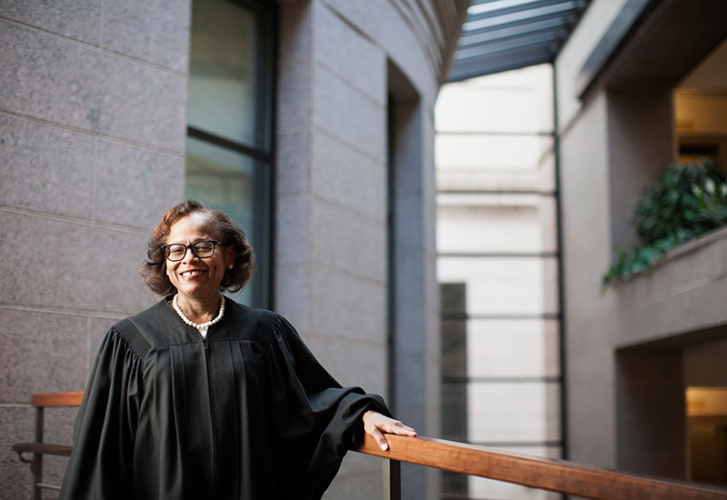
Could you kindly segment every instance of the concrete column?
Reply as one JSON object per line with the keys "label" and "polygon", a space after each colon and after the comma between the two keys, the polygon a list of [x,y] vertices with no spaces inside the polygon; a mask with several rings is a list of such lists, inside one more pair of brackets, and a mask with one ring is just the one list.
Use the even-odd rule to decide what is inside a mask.
{"label": "concrete column", "polygon": [[[281,4],[281,32],[278,100],[277,143],[275,292],[274,308],[291,321],[322,364],[345,386],[354,385],[385,396],[387,387],[387,289],[386,58],[381,49],[340,17],[326,2],[304,1]],[[350,453],[326,497],[335,498],[375,498],[381,494],[380,459]]]}
{"label": "concrete column", "polygon": [[608,112],[608,152],[612,234],[613,244],[627,249],[638,245],[638,236],[629,221],[637,201],[643,197],[645,191],[662,171],[664,167],[676,159],[676,148],[672,88],[664,86],[654,87],[637,86],[630,88],[616,88],[607,90]]}
{"label": "concrete column", "polygon": [[[393,285],[391,289],[393,313],[393,358],[392,375],[394,379],[392,399],[397,417],[427,435],[438,434],[440,369],[439,360],[439,297],[434,278],[435,274],[434,235],[435,213],[429,202],[434,199],[433,170],[427,156],[426,122],[421,103],[418,99],[399,98],[395,95],[391,104],[392,134],[393,145],[391,163],[392,201],[392,225],[390,237],[393,241],[393,253],[391,259]],[[437,497],[439,475],[429,472],[424,468],[404,465],[402,487],[405,498],[426,498],[427,490],[433,499]]]}

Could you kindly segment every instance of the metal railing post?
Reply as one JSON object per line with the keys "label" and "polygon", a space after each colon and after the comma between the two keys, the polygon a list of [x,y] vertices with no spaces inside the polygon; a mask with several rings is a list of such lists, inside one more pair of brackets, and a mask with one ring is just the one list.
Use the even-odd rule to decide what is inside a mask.
{"label": "metal railing post", "polygon": [[[34,454],[32,466],[33,474],[33,496],[34,500],[41,500],[41,489],[39,485],[42,481],[42,468],[43,454]],[[39,443],[43,443],[43,436],[44,416],[43,407],[37,407],[36,410],[35,437],[35,441]]]}
{"label": "metal railing post", "polygon": [[401,500],[401,462],[396,460],[386,458],[382,460],[383,476],[383,500]]}

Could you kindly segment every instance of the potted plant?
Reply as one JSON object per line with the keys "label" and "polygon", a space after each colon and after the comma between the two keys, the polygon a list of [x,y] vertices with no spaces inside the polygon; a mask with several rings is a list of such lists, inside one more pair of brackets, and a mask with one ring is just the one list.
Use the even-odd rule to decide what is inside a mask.
{"label": "potted plant", "polygon": [[637,204],[631,219],[631,224],[635,226],[641,245],[631,250],[626,250],[616,247],[616,259],[602,279],[602,286],[604,290],[617,280],[627,280],[636,274],[647,273],[658,258],[687,241],[727,224],[727,177],[714,161],[705,159],[700,163],[669,164],[645,195]]}

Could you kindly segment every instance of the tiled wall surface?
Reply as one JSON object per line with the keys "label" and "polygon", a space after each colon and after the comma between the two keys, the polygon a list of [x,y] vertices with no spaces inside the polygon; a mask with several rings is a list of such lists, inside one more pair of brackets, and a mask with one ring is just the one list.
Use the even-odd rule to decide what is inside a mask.
{"label": "tiled wall surface", "polygon": [[[0,43],[3,47],[0,68],[0,250],[2,273],[0,284],[0,418],[0,499],[29,498],[31,474],[10,449],[10,443],[32,439],[33,411],[26,406],[32,392],[83,390],[97,347],[106,329],[116,320],[147,307],[155,299],[143,286],[139,272],[150,233],[165,209],[183,198],[189,16],[189,0],[141,3],[90,0],[47,3],[13,0],[0,3]],[[48,439],[69,442],[75,410],[62,410],[48,414],[46,430]],[[59,482],[65,461],[46,459],[47,482]]]}

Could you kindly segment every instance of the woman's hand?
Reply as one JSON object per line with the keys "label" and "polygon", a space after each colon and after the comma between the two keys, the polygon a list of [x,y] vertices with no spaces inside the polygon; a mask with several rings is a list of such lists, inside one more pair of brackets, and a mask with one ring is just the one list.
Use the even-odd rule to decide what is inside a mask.
{"label": "woman's hand", "polygon": [[364,431],[373,437],[383,451],[388,449],[388,443],[384,435],[385,433],[401,435],[405,436],[416,437],[417,433],[414,429],[405,425],[401,422],[374,411],[370,410],[363,415]]}

